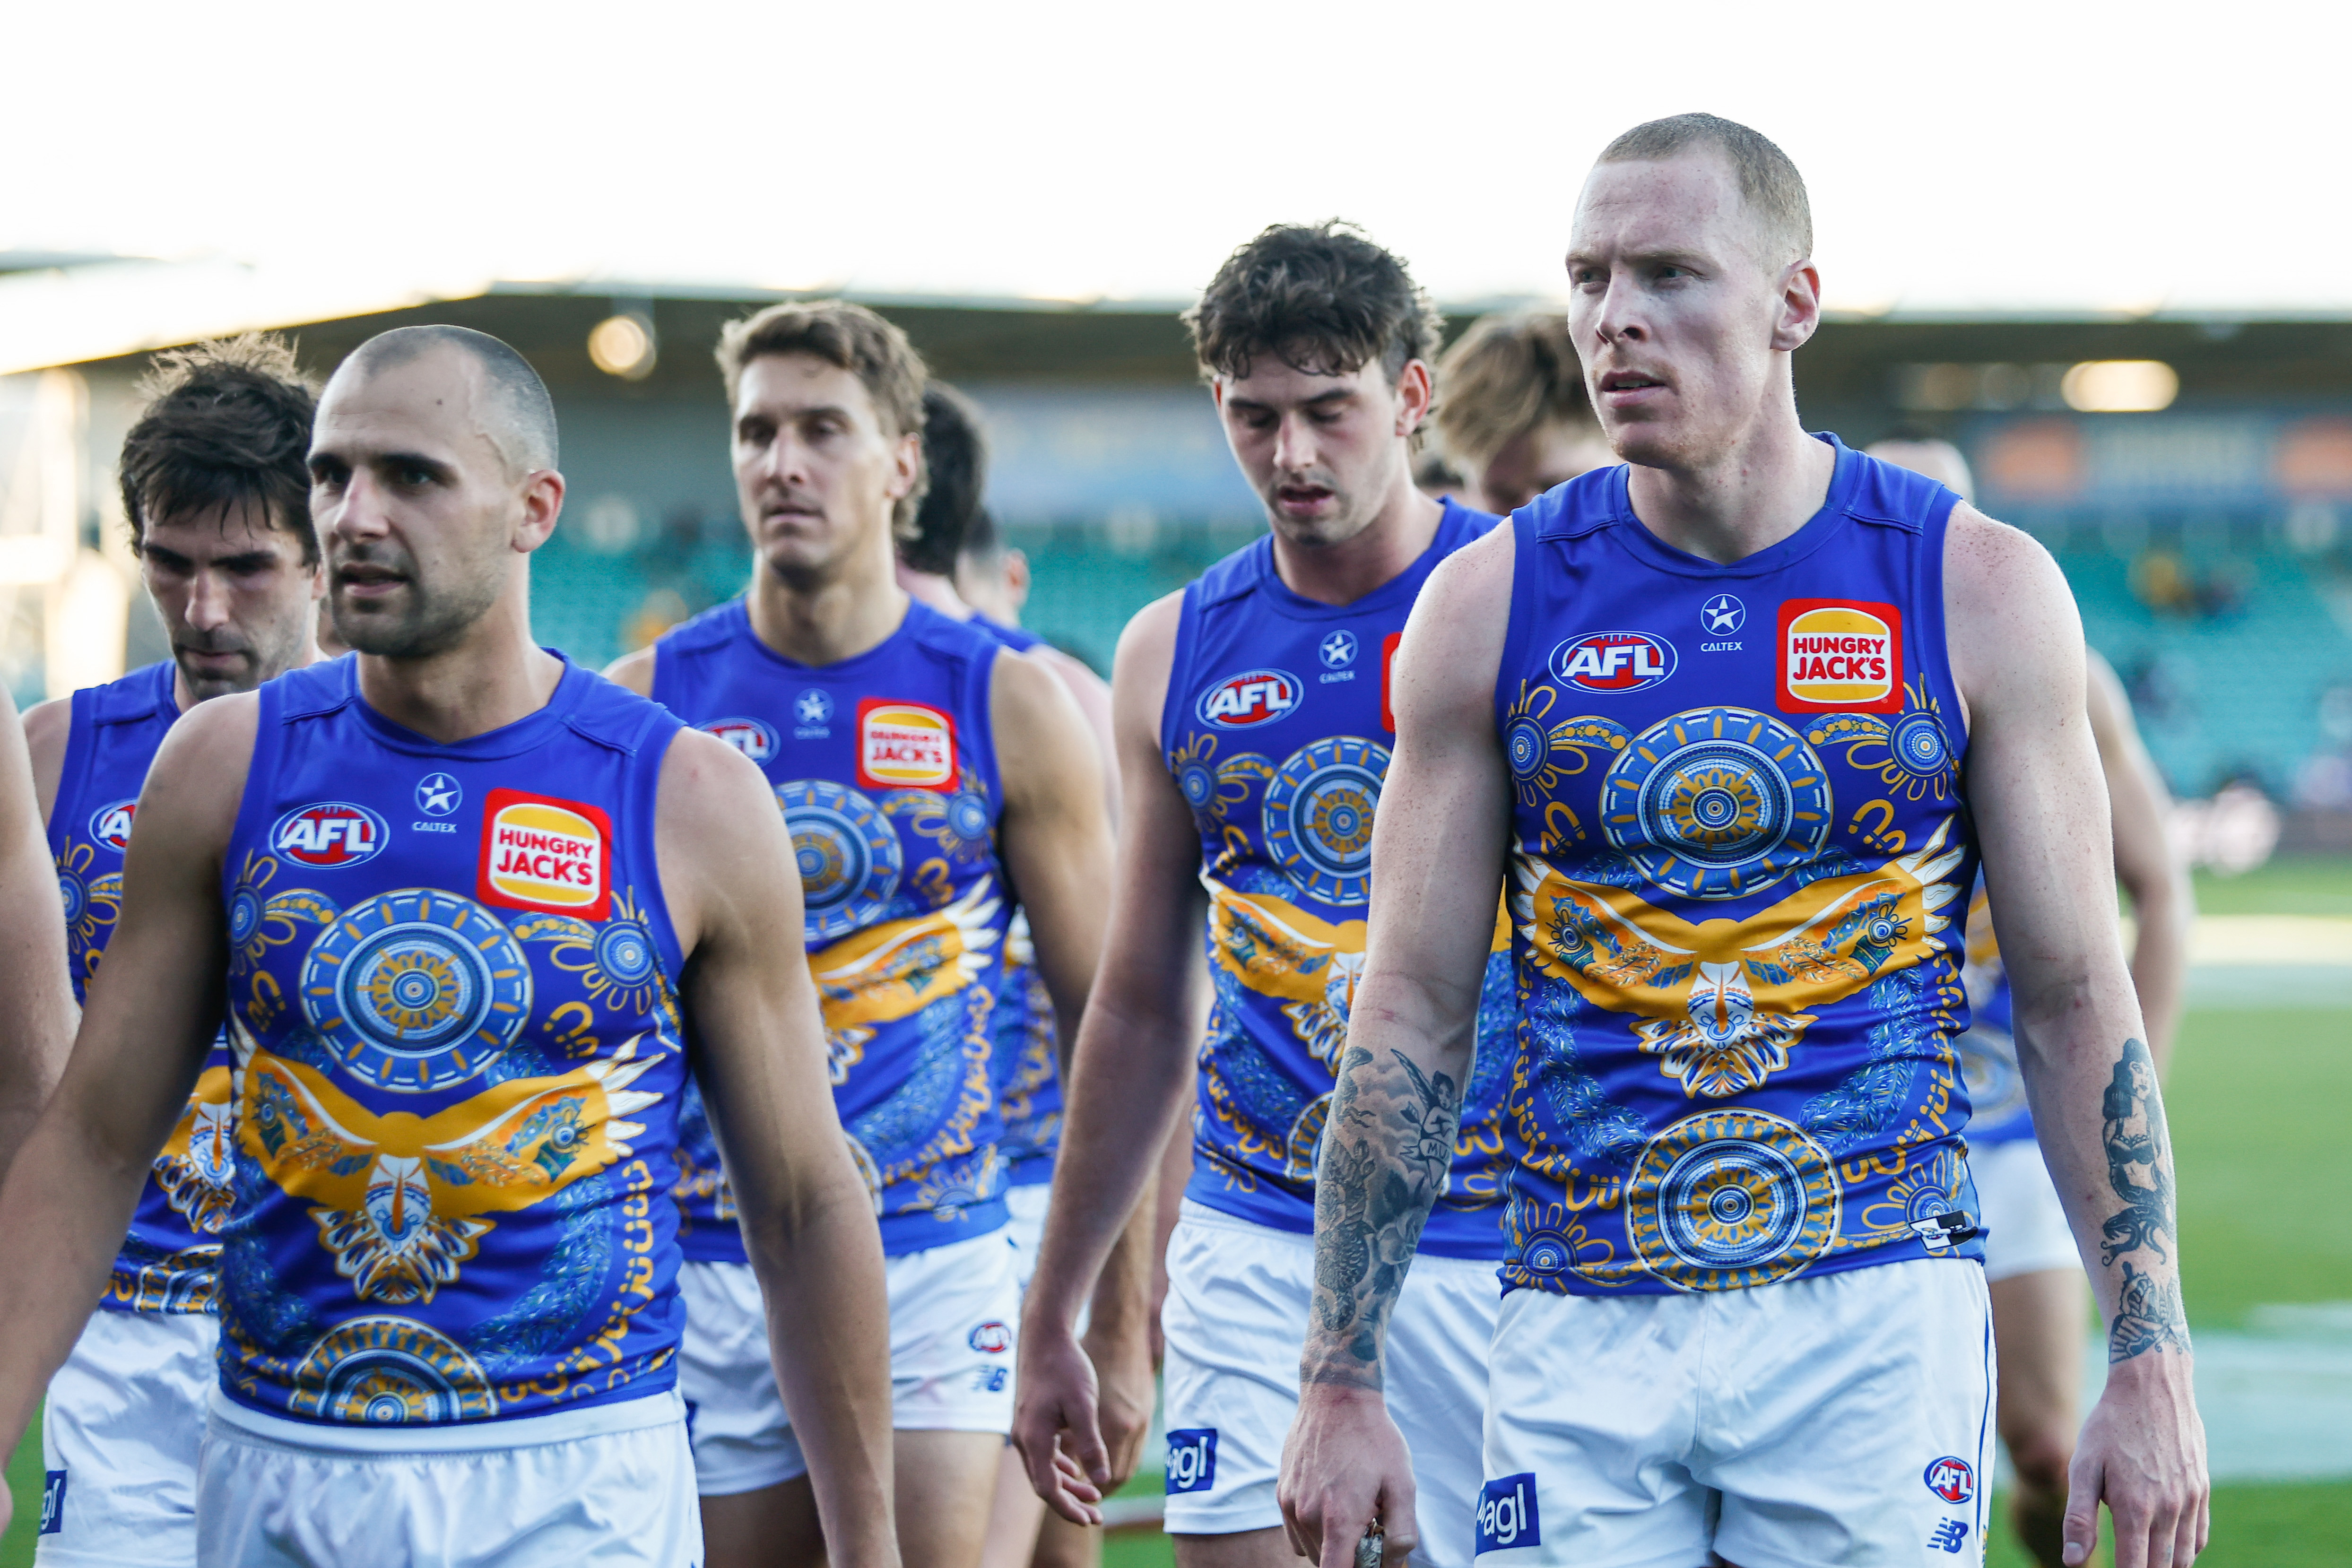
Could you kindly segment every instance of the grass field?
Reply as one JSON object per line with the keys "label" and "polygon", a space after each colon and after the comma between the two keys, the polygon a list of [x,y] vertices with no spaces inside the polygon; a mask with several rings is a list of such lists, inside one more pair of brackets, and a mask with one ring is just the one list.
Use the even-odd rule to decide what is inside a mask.
{"label": "grass field", "polygon": [[[2352,1145],[2342,1121],[2352,1102],[2352,1015],[2339,1009],[2192,1009],[2184,1026],[2167,1094],[2178,1159],[2187,1295],[2193,1325],[2214,1330],[2242,1327],[2252,1308],[2267,1303],[2352,1301],[2352,1228],[2328,1218],[2352,1212]],[[2334,1568],[2352,1560],[2352,1480],[2310,1485],[2224,1485],[2216,1490],[2210,1568]],[[2233,879],[2199,878],[2199,906],[2209,913],[2352,916],[2352,862],[2284,862]],[[0,1543],[0,1568],[28,1564],[41,1490],[37,1431],[7,1466],[17,1516]],[[1111,1542],[1107,1568],[1139,1568],[1173,1563],[1165,1539],[1131,1537]],[[2001,1568],[2026,1568],[2004,1530],[1995,1538],[1989,1561]]]}

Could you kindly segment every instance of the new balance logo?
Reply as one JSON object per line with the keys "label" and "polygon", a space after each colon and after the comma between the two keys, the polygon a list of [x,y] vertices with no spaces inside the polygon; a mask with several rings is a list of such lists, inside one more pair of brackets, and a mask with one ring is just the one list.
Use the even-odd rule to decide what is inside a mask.
{"label": "new balance logo", "polygon": [[1970,1527],[1967,1521],[1948,1518],[1937,1527],[1928,1539],[1927,1545],[1932,1548],[1939,1548],[1949,1553],[1958,1554]]}

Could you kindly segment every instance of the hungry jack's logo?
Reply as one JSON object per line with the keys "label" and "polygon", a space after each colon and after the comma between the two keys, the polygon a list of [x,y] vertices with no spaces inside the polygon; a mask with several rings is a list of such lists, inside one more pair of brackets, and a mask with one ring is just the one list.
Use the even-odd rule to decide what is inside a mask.
{"label": "hungry jack's logo", "polygon": [[1780,607],[1778,705],[1782,712],[1809,713],[1835,711],[1900,712],[1904,705],[1901,612],[1894,604],[1874,601],[1811,599],[1784,601]]}
{"label": "hungry jack's logo", "polygon": [[589,921],[601,921],[609,915],[612,825],[605,812],[594,806],[504,788],[491,790],[486,800],[477,895],[486,904],[567,915]]}
{"label": "hungry jack's logo", "polygon": [[856,780],[861,788],[882,790],[911,789],[953,792],[957,773],[952,718],[943,711],[918,703],[865,697],[858,705]]}

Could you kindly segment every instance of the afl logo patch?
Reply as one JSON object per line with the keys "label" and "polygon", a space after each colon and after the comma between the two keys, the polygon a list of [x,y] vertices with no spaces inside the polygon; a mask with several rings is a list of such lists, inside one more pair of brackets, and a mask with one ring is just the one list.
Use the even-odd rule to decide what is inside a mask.
{"label": "afl logo patch", "polygon": [[953,723],[949,714],[925,705],[866,697],[859,702],[856,781],[863,788],[877,789],[911,789],[951,792],[955,785],[956,765]]}
{"label": "afl logo patch", "polygon": [[1013,1336],[1007,1324],[1000,1321],[989,1321],[975,1326],[968,1336],[971,1348],[979,1353],[990,1354],[1002,1354],[1012,1347]]}
{"label": "afl logo patch", "polygon": [[602,921],[609,915],[611,823],[608,816],[595,806],[501,788],[488,792],[476,895],[487,904],[572,915],[589,921]]}
{"label": "afl logo patch", "polygon": [[764,763],[776,754],[778,742],[775,731],[765,723],[751,717],[727,717],[709,722],[698,727],[703,732],[727,742],[754,762]]}
{"label": "afl logo patch", "polygon": [[1200,722],[1223,728],[1253,727],[1285,716],[1298,706],[1303,689],[1297,678],[1286,671],[1261,667],[1221,679],[1203,691],[1195,707]]}
{"label": "afl logo patch", "polygon": [[1957,1457],[1948,1456],[1935,1459],[1926,1469],[1923,1478],[1927,1489],[1948,1503],[1958,1505],[1971,1501],[1975,1496],[1976,1479],[1972,1466],[1966,1460]]}
{"label": "afl logo patch", "polygon": [[101,807],[93,813],[89,821],[89,832],[94,841],[120,852],[126,849],[137,807],[136,798],[116,801]]}
{"label": "afl logo patch", "polygon": [[1784,601],[1780,608],[1778,702],[1782,712],[1864,711],[1899,712],[1904,705],[1900,610],[1885,602],[1828,600]]}
{"label": "afl logo patch", "polygon": [[1598,694],[1622,695],[1647,689],[1671,677],[1678,658],[1673,643],[1641,632],[1614,631],[1590,634],[1560,643],[1551,652],[1548,666],[1554,678],[1571,687]]}
{"label": "afl logo patch", "polygon": [[346,802],[327,802],[303,806],[280,816],[273,830],[270,840],[274,852],[304,865],[318,868],[341,868],[369,860],[382,850],[389,835],[384,820],[368,808]]}

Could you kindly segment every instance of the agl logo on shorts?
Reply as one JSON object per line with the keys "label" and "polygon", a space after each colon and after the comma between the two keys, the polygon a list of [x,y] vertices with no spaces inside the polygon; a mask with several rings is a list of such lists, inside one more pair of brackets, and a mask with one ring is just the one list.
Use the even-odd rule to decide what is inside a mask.
{"label": "agl logo on shorts", "polygon": [[1216,1428],[1170,1429],[1166,1434],[1168,1445],[1165,1469],[1165,1492],[1170,1495],[1208,1490],[1213,1486],[1217,1434]]}
{"label": "agl logo on shorts", "polygon": [[362,806],[346,802],[322,802],[299,807],[281,816],[272,830],[270,840],[274,852],[304,865],[316,868],[340,868],[368,860],[381,851],[388,837],[388,827],[377,813]]}
{"label": "agl logo on shorts", "polygon": [[866,697],[858,705],[856,780],[861,787],[875,789],[917,789],[952,792],[956,779],[954,733],[951,716],[938,709],[918,703]]}
{"label": "agl logo on shorts", "polygon": [[1778,702],[1782,712],[1862,711],[1899,712],[1904,705],[1900,609],[1885,602],[1817,599],[1785,601],[1780,607]]}
{"label": "agl logo on shorts", "polygon": [[1218,680],[1203,691],[1195,707],[1201,722],[1223,728],[1250,727],[1280,718],[1297,707],[1303,691],[1297,677],[1283,670],[1260,667]]}
{"label": "agl logo on shorts", "polygon": [[1566,640],[1555,646],[1548,661],[1551,674],[1564,684],[1589,692],[1615,695],[1636,692],[1659,684],[1673,674],[1677,660],[1674,645],[1663,639],[1640,632],[1610,631]]}
{"label": "agl logo on shorts", "polygon": [[1524,1472],[1485,1482],[1475,1517],[1475,1554],[1541,1543],[1535,1473]]}
{"label": "agl logo on shorts", "polygon": [[484,806],[485,818],[476,896],[491,905],[568,915],[590,921],[604,920],[609,911],[612,826],[606,813],[592,805],[505,789],[490,790]]}

